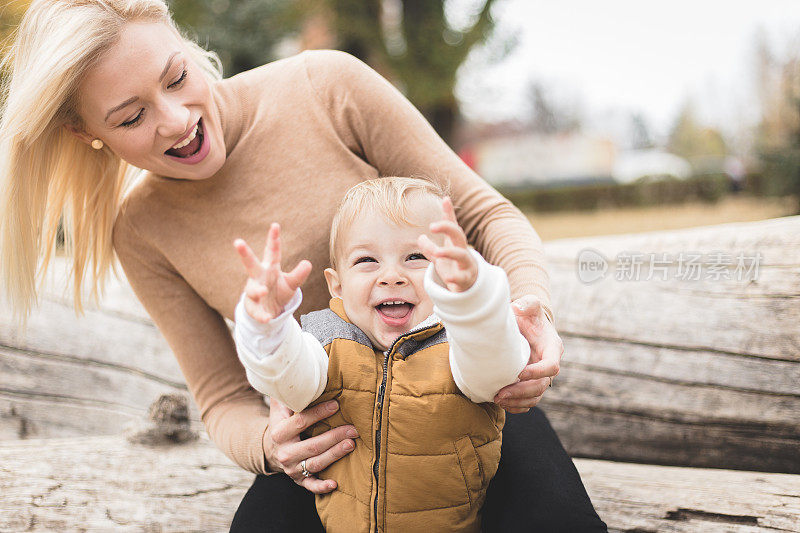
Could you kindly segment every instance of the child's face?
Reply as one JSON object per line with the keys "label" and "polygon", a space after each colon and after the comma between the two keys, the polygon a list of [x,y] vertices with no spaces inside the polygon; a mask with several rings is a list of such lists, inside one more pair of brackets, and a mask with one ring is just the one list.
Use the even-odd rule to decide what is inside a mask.
{"label": "child's face", "polygon": [[428,229],[431,223],[442,219],[440,200],[432,195],[420,195],[412,204],[414,225],[396,225],[382,214],[372,210],[360,213],[342,235],[337,256],[337,270],[327,269],[325,273],[331,295],[342,299],[347,317],[369,337],[375,347],[385,351],[396,338],[412,329],[432,313],[433,305],[423,286],[424,275],[429,263],[417,244],[418,237],[424,233],[433,238]]}

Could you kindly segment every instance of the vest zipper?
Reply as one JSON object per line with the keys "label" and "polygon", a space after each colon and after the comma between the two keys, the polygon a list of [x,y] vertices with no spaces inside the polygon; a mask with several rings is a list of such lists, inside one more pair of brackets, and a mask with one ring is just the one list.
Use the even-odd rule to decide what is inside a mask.
{"label": "vest zipper", "polygon": [[439,324],[428,325],[412,330],[398,337],[384,354],[383,370],[382,381],[379,387],[377,396],[378,406],[378,420],[375,433],[375,460],[373,466],[373,471],[376,487],[376,493],[374,501],[375,529],[375,533],[378,533],[378,508],[379,486],[379,470],[382,422],[382,413],[388,374],[388,362],[391,354],[399,342],[411,335],[415,334],[430,328],[437,327]]}
{"label": "vest zipper", "polygon": [[385,391],[388,373],[388,362],[391,349],[384,352],[383,372],[382,381],[378,391],[377,400],[378,398],[378,421],[375,433],[375,448],[376,452],[373,470],[376,486],[376,494],[374,502],[375,526],[375,532],[378,533],[378,504],[380,448],[381,444],[382,414]]}

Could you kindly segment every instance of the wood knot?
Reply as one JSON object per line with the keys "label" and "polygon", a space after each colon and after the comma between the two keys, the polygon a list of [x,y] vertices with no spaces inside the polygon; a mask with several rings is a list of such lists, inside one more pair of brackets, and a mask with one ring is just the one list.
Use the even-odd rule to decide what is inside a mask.
{"label": "wood knot", "polygon": [[143,427],[137,427],[127,433],[127,438],[131,443],[155,445],[188,442],[197,439],[198,435],[191,428],[191,421],[189,415],[189,407],[187,398],[179,394],[162,394],[150,406],[148,411],[149,423]]}

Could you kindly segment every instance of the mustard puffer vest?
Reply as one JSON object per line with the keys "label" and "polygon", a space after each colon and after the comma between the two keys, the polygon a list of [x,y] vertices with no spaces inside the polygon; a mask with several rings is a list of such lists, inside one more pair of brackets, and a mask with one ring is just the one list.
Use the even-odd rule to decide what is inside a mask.
{"label": "mustard puffer vest", "polygon": [[347,319],[341,299],[333,298],[328,309],[311,313],[301,318],[302,329],[316,336],[329,355],[328,383],[322,395],[313,404],[336,399],[341,407],[335,414],[312,428],[312,436],[344,424],[353,424],[359,432],[354,451],[317,474],[320,479],[335,479],[339,487],[333,493],[316,496],[317,510],[327,533],[348,532],[425,533],[480,530],[480,512],[488,485],[499,464],[504,411],[492,403],[475,404],[460,392],[452,377],[445,331],[440,322],[425,322],[397,339],[387,351],[374,350],[367,336]]}

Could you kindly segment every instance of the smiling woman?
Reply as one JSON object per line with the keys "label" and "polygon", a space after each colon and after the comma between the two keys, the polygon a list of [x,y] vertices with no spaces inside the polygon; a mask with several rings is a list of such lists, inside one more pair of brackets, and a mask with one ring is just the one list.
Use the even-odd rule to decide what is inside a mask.
{"label": "smiling woman", "polygon": [[[82,127],[68,125],[69,130],[86,144],[98,138],[118,156],[133,166],[150,170],[164,176],[186,179],[203,179],[215,174],[226,160],[219,114],[213,102],[209,81],[192,58],[187,45],[176,31],[161,23],[138,22],[125,25],[121,30],[117,45],[105,53],[103,60],[88,70],[78,88],[79,99],[77,110],[84,121]],[[131,95],[120,103],[120,95]]]}
{"label": "smiling woman", "polygon": [[[225,161],[218,112],[211,103],[209,83],[222,77],[216,56],[181,37],[164,3],[145,0],[118,2],[55,2],[35,0],[17,30],[17,37],[3,58],[2,70],[12,73],[2,84],[3,111],[0,126],[0,176],[4,180],[0,198],[0,262],[6,292],[18,316],[26,316],[35,298],[37,283],[43,280],[61,223],[65,223],[73,260],[73,286],[76,309],[82,308],[81,289],[86,277],[90,278],[94,297],[99,294],[113,258],[111,232],[124,185],[141,168],[155,167],[169,175],[200,178],[209,176]],[[182,141],[203,116],[208,120],[205,158],[168,158],[164,152]],[[217,147],[212,158],[207,157],[213,142]],[[87,169],[98,179],[86,180]],[[97,61],[104,55],[110,61]]]}

